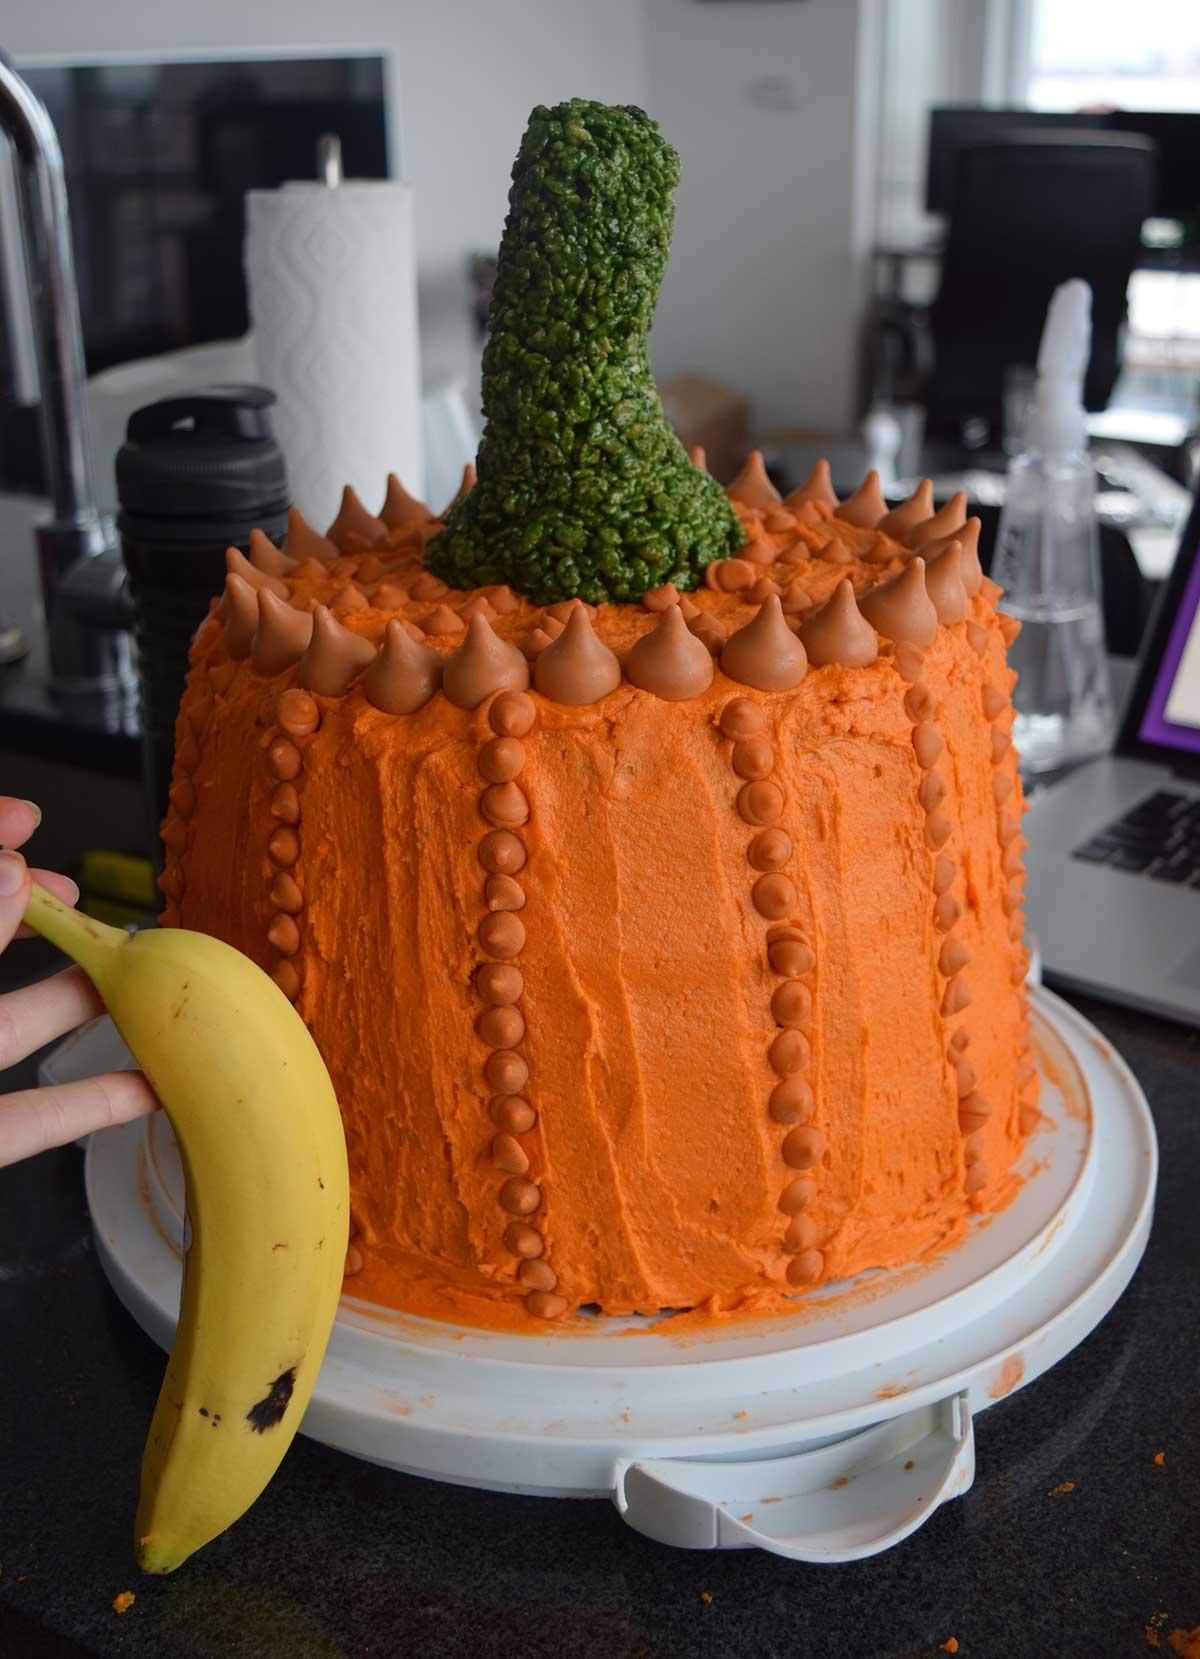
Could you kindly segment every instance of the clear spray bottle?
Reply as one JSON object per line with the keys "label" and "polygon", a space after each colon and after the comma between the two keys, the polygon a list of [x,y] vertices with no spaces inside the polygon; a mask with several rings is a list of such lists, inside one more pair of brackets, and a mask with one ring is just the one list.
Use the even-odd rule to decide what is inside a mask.
{"label": "clear spray bottle", "polygon": [[1001,608],[1022,622],[1022,631],[1008,652],[1009,663],[1018,672],[1013,735],[1025,773],[1041,773],[1104,752],[1112,738],[1113,704],[1105,647],[1095,506],[1095,475],[1087,452],[1083,387],[1091,346],[1091,290],[1085,282],[1075,279],[1058,286],[1050,302],[1039,350],[1037,387],[1029,422],[1028,448],[1011,461],[992,575],[1005,590]]}

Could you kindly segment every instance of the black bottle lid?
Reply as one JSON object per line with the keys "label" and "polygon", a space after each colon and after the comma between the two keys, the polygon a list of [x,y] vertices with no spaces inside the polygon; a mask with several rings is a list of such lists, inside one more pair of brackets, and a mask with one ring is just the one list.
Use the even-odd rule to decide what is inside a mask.
{"label": "black bottle lid", "polygon": [[276,400],[273,391],[255,385],[216,385],[160,400],[136,411],[128,420],[126,440],[116,457],[116,479],[120,504],[119,527],[128,534],[174,542],[241,542],[250,528],[283,516],[289,501],[285,459],[272,430],[270,407]]}

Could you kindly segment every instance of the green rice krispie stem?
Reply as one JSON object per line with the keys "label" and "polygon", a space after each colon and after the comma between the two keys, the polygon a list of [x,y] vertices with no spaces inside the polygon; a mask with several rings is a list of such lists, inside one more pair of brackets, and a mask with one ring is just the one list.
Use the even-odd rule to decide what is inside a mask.
{"label": "green rice krispie stem", "polygon": [[541,604],[578,596],[590,602],[631,601],[666,581],[683,590],[697,586],[709,561],[729,556],[745,538],[720,484],[692,465],[664,417],[650,369],[647,338],[669,246],[679,158],[641,109],[574,100],[533,112],[516,160],[492,303],[490,339],[484,354],[483,404],[487,423],[479,451],[477,485],[448,515],[446,527],[426,548],[427,566],[457,588],[504,582]]}

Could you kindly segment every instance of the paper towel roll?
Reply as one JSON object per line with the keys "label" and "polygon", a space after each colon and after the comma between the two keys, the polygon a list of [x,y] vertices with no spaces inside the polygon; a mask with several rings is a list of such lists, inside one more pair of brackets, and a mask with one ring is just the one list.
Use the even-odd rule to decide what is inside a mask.
{"label": "paper towel roll", "polygon": [[293,500],[308,520],[323,531],[336,515],[343,486],[349,482],[372,511],[382,502],[388,471],[396,472],[414,495],[423,490],[413,191],[401,182],[288,184],[275,191],[248,191],[245,263],[260,379],[279,396],[275,427],[286,456]]}

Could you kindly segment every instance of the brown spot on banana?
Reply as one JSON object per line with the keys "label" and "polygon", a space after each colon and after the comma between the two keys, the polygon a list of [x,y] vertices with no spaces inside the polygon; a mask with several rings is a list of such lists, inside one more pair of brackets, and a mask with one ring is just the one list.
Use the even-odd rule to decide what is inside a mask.
{"label": "brown spot on banana", "polygon": [[296,1379],[296,1367],[292,1366],[276,1378],[265,1397],[250,1408],[247,1414],[247,1419],[256,1433],[264,1433],[282,1420],[293,1393]]}

